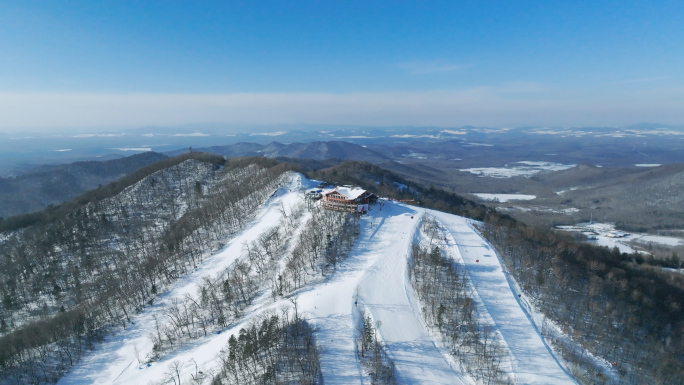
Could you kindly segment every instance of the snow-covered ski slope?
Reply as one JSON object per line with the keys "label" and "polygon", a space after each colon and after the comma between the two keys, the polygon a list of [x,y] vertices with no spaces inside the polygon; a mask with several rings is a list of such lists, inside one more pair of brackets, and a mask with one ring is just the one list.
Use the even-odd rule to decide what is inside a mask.
{"label": "snow-covered ski slope", "polygon": [[[355,354],[354,337],[361,310],[366,310],[378,324],[378,333],[396,367],[398,384],[473,384],[473,380],[459,370],[457,364],[440,343],[440,337],[425,328],[420,313],[420,306],[411,289],[407,273],[407,256],[425,210],[388,201],[382,208],[378,205],[362,219],[359,239],[349,256],[327,280],[309,285],[295,294],[298,311],[317,327],[316,338],[322,353],[321,368],[325,384],[360,384],[370,382]],[[161,318],[165,304],[188,293],[194,293],[202,277],[216,274],[228,266],[243,253],[243,245],[278,223],[281,217],[281,204],[287,207],[302,203],[304,196],[300,191],[313,184],[301,175],[293,174],[289,183],[267,202],[249,225],[229,242],[222,251],[209,258],[195,271],[179,280],[173,288],[135,318],[134,324],[108,338],[61,380],[59,384],[138,384],[159,383],[169,378],[172,364],[178,365],[183,383],[189,383],[198,372],[210,373],[220,367],[216,355],[225,347],[229,337],[262,311],[292,307],[292,301],[285,299],[276,302],[268,295],[261,296],[242,319],[228,329],[191,342],[147,366],[140,363],[152,347],[148,335],[155,330],[155,317]],[[450,252],[461,256],[468,270],[474,287],[485,306],[481,311],[488,311],[510,350],[513,358],[513,376],[519,384],[570,384],[575,383],[561,368],[521,308],[507,282],[495,253],[463,217],[427,210],[428,215],[434,215],[446,229]]]}
{"label": "snow-covered ski slope", "polygon": [[361,370],[355,357],[353,344],[354,326],[361,309],[367,309],[375,321],[380,321],[378,331],[396,366],[398,382],[409,384],[462,384],[460,373],[451,367],[443,352],[438,349],[433,336],[429,335],[421,323],[419,309],[414,306],[407,293],[406,259],[419,219],[414,209],[401,205],[387,204],[381,212],[378,205],[362,223],[360,239],[342,269],[328,282],[301,295],[301,303],[309,312],[319,329],[319,340],[323,344],[325,352],[322,365],[325,384],[345,384],[362,382]]}
{"label": "snow-covered ski slope", "polygon": [[573,384],[574,382],[561,367],[543,341],[541,336],[521,307],[515,295],[508,284],[499,260],[491,246],[474,230],[466,218],[430,210],[430,215],[435,216],[448,231],[447,239],[451,250],[457,252],[465,264],[472,282],[487,311],[495,322],[496,328],[502,335],[513,357],[513,372],[518,383],[525,384]]}

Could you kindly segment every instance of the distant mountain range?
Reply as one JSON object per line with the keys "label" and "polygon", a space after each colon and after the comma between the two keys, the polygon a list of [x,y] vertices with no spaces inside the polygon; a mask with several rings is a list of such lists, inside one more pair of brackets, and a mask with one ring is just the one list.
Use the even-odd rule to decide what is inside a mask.
{"label": "distant mountain range", "polygon": [[[194,124],[180,127],[145,127],[134,129],[93,132],[89,131],[53,132],[25,132],[0,135],[0,176],[17,176],[40,164],[63,164],[86,160],[113,159],[147,151],[176,154],[190,148],[221,152],[228,156],[250,155],[289,156],[300,153],[297,144],[341,141],[355,144],[377,153],[355,152],[365,160],[375,163],[384,162],[383,156],[399,161],[412,162],[416,159],[434,159],[457,160],[467,167],[493,167],[514,161],[529,160],[576,164],[584,162],[600,165],[623,166],[636,163],[657,163],[664,164],[684,162],[684,127],[659,124],[642,124],[625,127],[529,127],[505,128],[462,126],[458,127],[408,126],[375,127],[365,126],[319,125],[275,125],[251,126],[220,124]],[[345,150],[337,156],[335,148],[317,150],[307,146],[298,156],[314,159],[327,153],[342,159],[350,159]],[[275,141],[288,147],[283,149],[263,149]]]}
{"label": "distant mountain range", "polygon": [[[390,157],[384,155],[360,145],[348,142],[338,141],[316,141],[307,143],[292,143],[284,144],[279,142],[275,142],[265,145],[243,142],[231,145],[206,147],[192,150],[219,154],[228,157],[251,156],[263,156],[271,158],[289,158],[321,160],[334,158],[335,159],[365,161],[375,164],[385,163],[391,161]],[[173,156],[189,151],[189,149],[170,151],[166,154]]]}
{"label": "distant mountain range", "polygon": [[[629,228],[635,228],[635,218],[641,218],[645,228],[669,227],[684,223],[678,216],[679,207],[684,201],[679,192],[683,186],[682,175],[673,168],[662,167],[646,169],[635,165],[672,165],[684,162],[684,130],[651,123],[622,128],[589,127],[571,128],[524,128],[502,129],[475,127],[446,128],[432,127],[328,127],[324,130],[279,127],[250,133],[220,135],[218,128],[203,127],[201,132],[175,131],[157,135],[163,129],[151,127],[132,131],[122,136],[105,136],[72,137],[74,141],[107,142],[101,147],[121,151],[116,156],[157,148],[166,152],[145,152],[135,156],[100,162],[78,162],[67,165],[46,165],[15,173],[15,178],[0,178],[0,218],[30,212],[61,202],[166,156],[173,156],[191,151],[214,153],[230,158],[246,156],[263,156],[275,159],[309,159],[304,164],[312,170],[333,166],[343,160],[366,161],[420,182],[460,193],[527,193],[546,199],[545,204],[562,210],[572,202],[572,208],[581,210],[571,215],[578,218],[588,215],[599,215]],[[508,168],[525,161],[581,166],[532,178],[495,179],[478,177],[461,171],[473,167]],[[145,139],[134,146],[123,142],[136,136]],[[654,206],[648,220],[644,222],[646,206]],[[167,144],[163,148],[152,144],[155,139]],[[555,193],[559,190],[568,190],[562,197]],[[0,158],[8,156],[0,147]],[[0,144],[9,145],[11,138]],[[186,142],[187,147],[176,144]],[[568,215],[553,213],[558,217]]]}

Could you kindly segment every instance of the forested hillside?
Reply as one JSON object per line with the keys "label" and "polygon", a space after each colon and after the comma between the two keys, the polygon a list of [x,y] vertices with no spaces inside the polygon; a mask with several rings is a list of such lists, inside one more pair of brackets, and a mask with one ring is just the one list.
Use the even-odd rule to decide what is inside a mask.
{"label": "forested hillside", "polygon": [[[640,255],[621,254],[618,250],[578,243],[568,236],[540,228],[529,227],[515,221],[490,214],[485,222],[483,234],[494,244],[511,274],[533,303],[549,319],[546,331],[566,360],[573,364],[574,375],[585,383],[613,383],[610,379],[613,374],[619,383],[638,384],[684,384],[684,276],[648,265]],[[597,366],[578,345],[594,355],[610,362],[614,369],[607,371]]]}
{"label": "forested hillside", "polygon": [[226,160],[219,156],[195,153],[168,159],[149,166],[118,181],[83,195],[57,208],[36,214],[32,218],[3,232],[0,244],[0,293],[2,300],[0,311],[0,366],[3,378],[18,378],[25,382],[53,382],[82,356],[84,350],[105,333],[108,325],[126,325],[134,314],[153,301],[157,293],[201,262],[203,256],[216,250],[229,235],[239,230],[257,207],[278,187],[284,167],[262,158]]}
{"label": "forested hillside", "polygon": [[[546,173],[541,173],[530,178],[518,178],[526,183],[525,187],[518,181],[510,186],[508,191],[527,191],[537,196],[527,205],[518,202],[500,205],[519,207],[508,211],[516,218],[528,224],[547,225],[551,223],[572,225],[591,220],[614,223],[618,229],[633,232],[654,232],[681,229],[684,225],[684,216],[681,209],[684,205],[684,164],[652,165],[648,167],[598,167],[587,164],[581,164],[569,169]],[[500,187],[494,187],[491,191],[507,191]]]}
{"label": "forested hillside", "polygon": [[58,205],[88,190],[96,188],[100,185],[105,185],[138,169],[166,158],[166,155],[153,152],[147,152],[122,158],[104,161],[84,161],[61,165],[46,165],[37,167],[19,176],[4,178],[0,178],[0,217],[6,218],[17,215],[41,210],[50,205]]}

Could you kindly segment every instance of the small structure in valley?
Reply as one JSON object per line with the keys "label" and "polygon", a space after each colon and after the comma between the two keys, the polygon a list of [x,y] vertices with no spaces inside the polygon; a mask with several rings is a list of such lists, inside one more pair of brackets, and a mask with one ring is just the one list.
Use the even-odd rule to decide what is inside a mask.
{"label": "small structure in valley", "polygon": [[330,190],[324,191],[323,190],[321,204],[323,208],[330,210],[352,212],[364,213],[368,211],[368,205],[375,202],[377,197],[372,193],[359,187],[345,186],[341,187],[337,186]]}

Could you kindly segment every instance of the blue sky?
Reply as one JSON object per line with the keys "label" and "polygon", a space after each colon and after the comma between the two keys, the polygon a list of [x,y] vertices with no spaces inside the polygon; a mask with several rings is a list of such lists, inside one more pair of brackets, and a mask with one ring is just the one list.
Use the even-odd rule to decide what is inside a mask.
{"label": "blue sky", "polygon": [[0,128],[173,124],[201,122],[399,124],[476,125],[617,125],[650,121],[684,124],[684,2],[680,1],[428,1],[194,2],[184,1],[89,1],[0,2],[0,115],[5,116]]}

